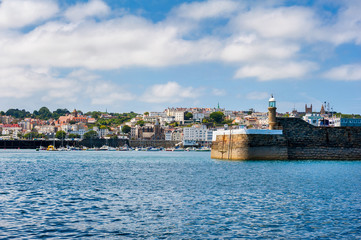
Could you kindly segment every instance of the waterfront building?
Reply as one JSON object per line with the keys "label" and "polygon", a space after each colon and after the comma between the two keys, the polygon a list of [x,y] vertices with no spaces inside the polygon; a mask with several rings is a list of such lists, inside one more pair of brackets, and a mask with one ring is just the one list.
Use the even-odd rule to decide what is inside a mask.
{"label": "waterfront building", "polygon": [[165,140],[168,141],[175,141],[182,142],[183,138],[183,136],[182,129],[180,128],[178,129],[169,129],[165,130]]}
{"label": "waterfront building", "polygon": [[99,128],[97,131],[99,138],[103,138],[110,134],[112,134],[112,132],[107,128]]}
{"label": "waterfront building", "polygon": [[172,139],[172,131],[174,130],[171,129],[167,129],[169,130],[165,130],[165,141],[171,141]]}
{"label": "waterfront building", "polygon": [[187,145],[188,142],[196,142],[197,144],[204,145],[208,145],[211,143],[213,134],[213,130],[209,129],[207,129],[206,125],[194,125],[191,127],[187,127],[183,128],[183,145]]}
{"label": "waterfront building", "polygon": [[39,133],[45,134],[46,135],[50,134],[50,135],[56,132],[58,129],[58,128],[54,126],[56,125],[44,125],[40,126],[36,126],[35,129]]}
{"label": "waterfront building", "polygon": [[74,130],[69,132],[69,134],[73,134],[80,135],[81,138],[83,138],[83,135],[89,130],[85,129],[79,129],[75,131]]}
{"label": "waterfront building", "polygon": [[149,124],[149,123],[144,126],[140,127],[141,126],[136,126],[131,128],[131,138],[137,140],[165,140],[165,132],[163,128],[160,125],[158,121],[157,120],[155,124]]}
{"label": "waterfront building", "polygon": [[361,127],[361,119],[359,118],[335,118],[331,120],[333,121],[332,122],[335,127]]}
{"label": "waterfront building", "polygon": [[17,139],[18,137],[18,133],[22,132],[22,128],[18,125],[20,124],[0,124],[1,134],[5,136],[9,136],[10,138]]}
{"label": "waterfront building", "polygon": [[60,128],[61,130],[67,133],[71,131],[72,129],[72,125],[68,124],[63,124],[65,125],[61,125]]}

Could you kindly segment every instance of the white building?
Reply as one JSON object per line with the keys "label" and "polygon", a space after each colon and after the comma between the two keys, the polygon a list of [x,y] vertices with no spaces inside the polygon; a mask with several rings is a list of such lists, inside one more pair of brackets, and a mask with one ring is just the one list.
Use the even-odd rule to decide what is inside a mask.
{"label": "white building", "polygon": [[213,130],[209,129],[204,125],[195,125],[191,127],[187,127],[183,128],[183,143],[190,142],[194,141],[203,145],[209,144],[212,140],[213,132]]}
{"label": "white building", "polygon": [[183,111],[176,111],[175,114],[175,121],[180,122],[182,125],[184,122],[184,118],[185,112]]}
{"label": "white building", "polygon": [[172,130],[166,130],[165,133],[165,141],[171,141],[172,139]]}
{"label": "white building", "polygon": [[65,124],[61,126],[61,130],[67,133],[71,131],[72,129],[72,125],[68,124]]}
{"label": "white building", "polygon": [[71,131],[70,134],[75,134],[80,135],[81,139],[83,136],[87,131],[86,129],[79,129],[76,131]]}
{"label": "white building", "polygon": [[47,134],[48,133],[55,133],[56,128],[54,127],[56,126],[50,125],[45,125],[41,126],[36,126],[35,128],[38,132],[39,133]]}
{"label": "white building", "polygon": [[149,115],[149,117],[166,117],[167,115],[167,113],[163,112],[150,112]]}
{"label": "white building", "polygon": [[160,123],[163,125],[166,123],[170,123],[174,121],[175,121],[175,117],[173,116],[165,116],[167,117],[163,117],[159,119]]}
{"label": "white building", "polygon": [[203,113],[193,113],[193,119],[194,121],[198,121],[203,122],[201,121],[205,118],[205,114]]}

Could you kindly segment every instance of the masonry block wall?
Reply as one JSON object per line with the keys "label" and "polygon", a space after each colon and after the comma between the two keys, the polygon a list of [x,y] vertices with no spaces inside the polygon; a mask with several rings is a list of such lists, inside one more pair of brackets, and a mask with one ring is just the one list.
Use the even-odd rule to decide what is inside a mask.
{"label": "masonry block wall", "polygon": [[300,159],[351,160],[361,160],[361,127],[316,127],[298,118],[277,118],[278,127],[283,130],[283,134],[287,141],[289,159]]}
{"label": "masonry block wall", "polygon": [[277,128],[283,130],[283,135],[260,135],[262,134],[246,135],[242,134],[229,136],[228,135],[218,136],[216,140],[212,145],[211,157],[218,159],[241,160],[310,160],[314,159],[319,160],[361,160],[361,127],[316,127],[307,123],[301,119],[297,118],[277,118]]}
{"label": "masonry block wall", "polygon": [[288,158],[287,147],[287,143],[285,138],[281,135],[268,135],[248,134],[250,135],[242,134],[236,135],[221,135],[217,136],[216,141],[212,143],[211,157],[216,159],[239,160],[266,160],[277,159],[284,160]]}

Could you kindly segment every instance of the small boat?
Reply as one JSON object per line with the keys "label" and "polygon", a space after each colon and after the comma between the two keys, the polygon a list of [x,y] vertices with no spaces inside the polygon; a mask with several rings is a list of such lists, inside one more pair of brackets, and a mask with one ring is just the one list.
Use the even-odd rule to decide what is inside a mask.
{"label": "small boat", "polygon": [[108,150],[109,151],[116,151],[117,149],[113,147],[110,147],[109,145]]}
{"label": "small boat", "polygon": [[40,148],[36,148],[36,151],[43,150],[47,150],[47,148],[43,146],[38,147]]}
{"label": "small boat", "polygon": [[150,147],[150,148],[146,150],[148,151],[161,151],[161,149],[157,148]]}
{"label": "small boat", "polygon": [[95,148],[87,148],[86,151],[97,151],[97,148],[93,147]]}
{"label": "small boat", "polygon": [[70,151],[70,149],[64,147],[60,147],[59,149],[58,147],[58,151]]}
{"label": "small boat", "polygon": [[49,151],[57,151],[55,147],[53,145],[49,145],[46,150]]}
{"label": "small boat", "polygon": [[200,148],[195,150],[195,151],[200,152],[207,152],[212,150],[208,147],[202,147]]}

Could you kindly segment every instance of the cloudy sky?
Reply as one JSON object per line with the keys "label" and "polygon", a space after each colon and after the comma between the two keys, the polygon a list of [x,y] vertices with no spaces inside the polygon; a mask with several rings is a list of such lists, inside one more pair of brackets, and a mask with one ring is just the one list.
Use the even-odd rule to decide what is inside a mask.
{"label": "cloudy sky", "polygon": [[161,111],[168,107],[213,107],[217,105],[233,110],[246,110],[252,107],[259,111],[266,111],[269,95],[273,92],[278,102],[278,110],[282,112],[291,111],[293,107],[303,112],[305,104],[312,104],[318,111],[323,101],[328,101],[335,111],[346,113],[361,113],[361,1],[357,0],[283,0],[258,1],[250,0],[210,0],[206,1],[156,0],[61,0],[0,0],[0,110],[18,108],[32,111],[46,105],[52,110],[59,108],[121,112]]}

